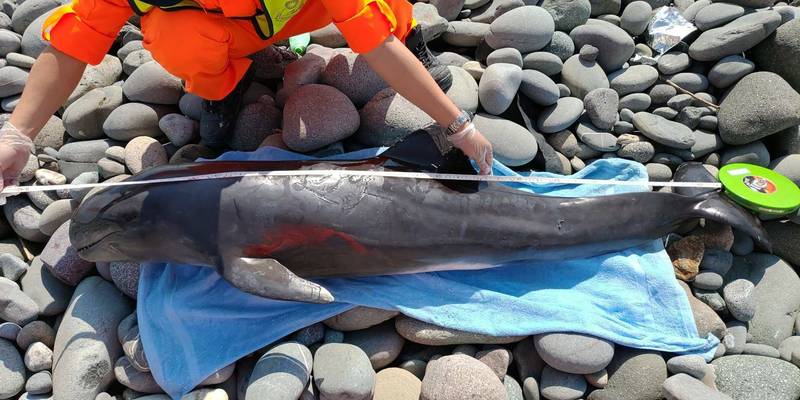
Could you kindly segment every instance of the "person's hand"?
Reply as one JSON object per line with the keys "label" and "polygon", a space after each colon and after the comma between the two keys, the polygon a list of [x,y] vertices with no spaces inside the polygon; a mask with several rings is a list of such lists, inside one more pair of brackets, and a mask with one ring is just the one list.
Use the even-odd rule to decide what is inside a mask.
{"label": "person's hand", "polygon": [[5,122],[0,130],[0,192],[4,187],[16,184],[19,176],[34,149],[33,143],[31,139],[19,131],[14,125],[9,122]]}
{"label": "person's hand", "polygon": [[448,140],[456,147],[460,149],[463,153],[475,162],[480,169],[480,175],[488,175],[492,173],[493,155],[492,144],[477,130],[473,123],[468,123],[462,130],[452,135],[448,136]]}

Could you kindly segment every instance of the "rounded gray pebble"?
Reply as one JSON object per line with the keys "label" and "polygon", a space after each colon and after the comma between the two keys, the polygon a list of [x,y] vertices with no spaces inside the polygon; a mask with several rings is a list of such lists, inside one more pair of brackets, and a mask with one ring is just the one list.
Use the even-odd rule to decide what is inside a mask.
{"label": "rounded gray pebble", "polygon": [[737,54],[725,57],[718,61],[708,72],[708,81],[717,88],[725,88],[732,85],[745,76],[755,70],[755,64],[751,61]]}
{"label": "rounded gray pebble", "polygon": [[758,165],[764,167],[768,167],[770,161],[770,155],[765,145],[760,141],[756,141],[745,145],[737,146],[728,146],[723,153],[720,161],[722,166],[733,163],[748,163]]}
{"label": "rounded gray pebble", "polygon": [[[496,18],[491,24],[489,32],[485,39],[490,46],[496,49],[507,47],[514,47],[522,53],[527,53],[539,50],[549,43],[555,30],[555,26],[551,15],[544,8],[533,6],[523,6],[511,10]],[[529,22],[538,21],[534,24]]]}
{"label": "rounded gray pebble", "polygon": [[738,54],[750,49],[759,43],[775,31],[782,21],[781,14],[770,10],[751,13],[743,16],[721,27],[708,30],[695,39],[689,48],[689,54],[691,58],[700,61],[714,61],[729,55]]}
{"label": "rounded gray pebble", "polygon": [[268,398],[278,400],[295,400],[302,394],[309,382],[312,366],[312,355],[308,348],[298,343],[288,342],[274,347],[268,351],[257,361],[247,384],[245,399],[263,399]]}
{"label": "rounded gray pebble", "polygon": [[[366,354],[356,346],[349,344],[325,344],[318,349],[314,355],[313,372],[315,386],[319,388],[320,397],[333,399],[364,400],[371,398],[375,380],[375,373]],[[345,364],[348,368],[342,368]]]}
{"label": "rounded gray pebble", "polygon": [[646,169],[648,174],[649,180],[656,181],[669,181],[672,177],[672,170],[667,165],[656,163],[651,162],[651,163],[646,164]]}
{"label": "rounded gray pebble", "polygon": [[723,283],[723,277],[717,273],[711,272],[700,272],[694,279],[693,286],[700,289],[709,290],[716,290],[722,287]]}
{"label": "rounded gray pebble", "polygon": [[535,70],[526,70],[522,70],[522,77],[519,91],[531,100],[535,104],[542,106],[549,106],[555,104],[559,99],[559,89],[555,82],[543,73]]}
{"label": "rounded gray pebble", "polygon": [[567,33],[559,31],[555,31],[549,44],[544,47],[542,51],[554,54],[560,58],[562,62],[565,61],[575,53],[575,45],[571,38]]}
{"label": "rounded gray pebble", "polygon": [[570,32],[575,27],[585,24],[591,13],[591,4],[589,0],[546,0],[541,3],[541,7],[548,11],[553,18],[556,31]]}
{"label": "rounded gray pebble", "polygon": [[668,371],[672,374],[678,374],[682,373],[690,375],[697,379],[703,379],[707,370],[707,365],[705,360],[702,356],[696,355],[683,355],[673,357],[667,361],[667,365]]}
{"label": "rounded gray pebble", "polygon": [[0,398],[6,399],[13,398],[24,388],[25,382],[25,367],[21,356],[13,344],[6,339],[0,339],[0,360],[3,360],[0,364]]}
{"label": "rounded gray pebble", "polygon": [[[603,131],[591,124],[591,122],[585,119],[581,119],[578,124],[575,131],[577,138],[583,143],[595,151],[602,152],[612,152],[618,150],[619,148],[616,137],[610,133]],[[586,159],[586,157],[579,153],[577,156],[582,159]]]}
{"label": "rounded gray pebble", "polygon": [[672,75],[683,71],[690,67],[691,61],[688,54],[683,52],[672,51],[666,53],[661,57],[660,57],[657,65],[660,72],[666,75]]}
{"label": "rounded gray pebble", "polygon": [[710,387],[699,380],[687,374],[677,374],[667,379],[663,385],[663,390],[665,397],[669,400],[689,400],[693,399],[714,400],[730,400],[731,398]]}
{"label": "rounded gray pebble", "polygon": [[151,61],[145,63],[135,70],[125,81],[123,85],[123,91],[126,97],[132,101],[156,104],[164,104],[173,105],[178,103],[183,93],[183,89],[181,80],[171,74],[156,61]]}
{"label": "rounded gray pebble", "polygon": [[634,65],[611,73],[608,77],[611,89],[617,91],[620,96],[623,96],[632,93],[642,92],[654,84],[658,78],[658,71],[650,65]]}
{"label": "rounded gray pebble", "polygon": [[745,343],[742,350],[742,354],[760,356],[774,358],[780,358],[780,352],[775,348],[771,346],[765,344],[751,343]]}
{"label": "rounded gray pebble", "polygon": [[640,163],[645,163],[650,160],[651,160],[655,153],[655,149],[652,143],[648,142],[637,142],[628,144],[622,147],[617,153],[618,156],[634,160]]}
{"label": "rounded gray pebble", "polygon": [[564,64],[561,77],[564,85],[570,89],[570,94],[582,100],[588,92],[598,88],[609,88],[609,82],[605,73],[598,63],[582,59],[578,54],[569,58]]}
{"label": "rounded gray pebble", "polygon": [[533,339],[536,350],[547,364],[563,372],[580,375],[593,373],[604,369],[612,360],[614,353],[614,344],[608,341],[588,335],[573,333],[551,333],[547,334],[535,335]]}
{"label": "rounded gray pebble", "polygon": [[629,34],[622,29],[612,24],[603,22],[601,23],[584,25],[577,27],[569,33],[574,42],[576,47],[579,48],[586,44],[590,44],[599,49],[598,63],[602,66],[605,71],[614,71],[622,67],[625,62],[633,55],[635,49],[635,45]]}
{"label": "rounded gray pebble", "polygon": [[621,98],[619,103],[619,107],[628,109],[632,111],[637,112],[647,110],[650,106],[652,102],[650,98],[647,94],[643,93],[631,93]]}
{"label": "rounded gray pebble", "polygon": [[677,89],[667,84],[655,84],[648,92],[649,96],[653,105],[663,105],[667,103],[667,101],[677,95]]}
{"label": "rounded gray pebble", "polygon": [[719,2],[721,3],[713,3],[705,7],[698,11],[695,17],[694,23],[701,31],[705,31],[711,29],[721,26],[745,14],[745,8],[739,5]]}
{"label": "rounded gray pebble", "polygon": [[579,99],[572,97],[559,98],[557,103],[542,110],[537,121],[537,126],[542,133],[553,133],[565,130],[577,121],[583,111],[583,102]]}
{"label": "rounded gray pebble", "polygon": [[369,358],[374,370],[379,370],[391,364],[399,355],[404,345],[405,341],[396,331],[394,327],[394,321],[388,321],[378,325],[364,330],[349,332],[345,335],[345,343],[356,345],[366,353]]}
{"label": "rounded gray pebble", "polygon": [[635,128],[632,123],[623,121],[618,121],[614,123],[613,131],[615,134],[620,135],[631,133],[635,132]]}
{"label": "rounded gray pebble", "polygon": [[756,288],[753,283],[745,279],[738,279],[725,285],[723,292],[725,301],[732,316],[738,320],[744,322],[748,322],[754,317],[756,310],[756,306],[755,297],[751,295]]}
{"label": "rounded gray pebble", "polygon": [[570,88],[565,85],[561,83],[558,83],[557,86],[559,89],[559,96],[562,97],[567,97],[571,95],[571,91]]}
{"label": "rounded gray pebble", "polygon": [[513,122],[501,118],[486,114],[477,114],[474,119],[474,122],[479,131],[483,133],[492,144],[495,158],[499,161],[510,166],[518,166],[526,164],[532,160],[538,152],[538,145],[535,139],[527,129]]}
{"label": "rounded gray pebble", "polygon": [[468,21],[451,21],[446,31],[442,34],[442,39],[447,43],[454,46],[467,47],[476,47],[481,41],[488,34],[490,25],[485,23],[481,23]]}
{"label": "rounded gray pebble", "polygon": [[522,68],[523,64],[523,59],[520,51],[514,48],[502,48],[497,50],[496,50],[489,54],[486,61],[487,66],[497,63],[503,63],[516,65]]}
{"label": "rounded gray pebble", "polygon": [[684,125],[671,121],[657,115],[644,112],[639,112],[634,115],[633,122],[637,129],[649,138],[657,142],[674,148],[685,149],[691,148],[695,141],[693,131]]}
{"label": "rounded gray pebble", "polygon": [[580,149],[578,145],[578,141],[573,133],[567,130],[546,136],[548,143],[557,151],[569,158],[574,157]]}
{"label": "rounded gray pebble", "polygon": [[531,69],[539,71],[548,76],[556,75],[562,72],[563,66],[563,62],[558,55],[543,51],[540,51],[527,54],[523,57],[522,66],[526,70]]}
{"label": "rounded gray pebble", "polygon": [[[744,77],[731,88],[721,103],[718,113],[720,135],[726,143],[736,145],[748,143],[781,131],[800,123],[800,94],[779,75],[769,72],[755,72]],[[768,114],[770,118],[763,117]]]}
{"label": "rounded gray pebble", "polygon": [[783,360],[751,355],[724,356],[712,362],[717,368],[717,386],[720,391],[729,395],[744,399],[773,400],[792,400],[800,397],[800,369],[790,363]]}
{"label": "rounded gray pebble", "polygon": [[152,107],[148,105],[140,103],[126,103],[114,109],[108,116],[103,123],[103,130],[108,137],[122,141],[128,141],[139,136],[159,137],[162,133],[158,126],[159,119],[159,113]]}
{"label": "rounded gray pebble", "polygon": [[691,72],[682,72],[669,77],[669,80],[686,90],[693,93],[705,91],[708,87],[709,83],[707,78],[703,74]]}
{"label": "rounded gray pebble", "polygon": [[541,395],[550,400],[573,400],[582,396],[585,392],[587,388],[587,383],[584,376],[565,373],[554,369],[546,365],[542,372],[541,383]]}
{"label": "rounded gray pebble", "polygon": [[626,31],[633,36],[637,36],[641,34],[645,31],[650,20],[651,14],[653,10],[650,4],[644,1],[633,1],[626,6],[621,16],[620,26]]}
{"label": "rounded gray pebble", "polygon": [[522,79],[522,71],[520,67],[512,64],[494,64],[487,67],[479,83],[479,95],[480,103],[487,112],[497,115],[502,113],[508,109],[513,101]]}
{"label": "rounded gray pebble", "polygon": [[603,88],[599,88],[591,91],[584,97],[584,105],[588,116],[593,124],[600,129],[608,131],[613,128],[618,116],[617,110],[619,109],[619,96],[615,90]]}
{"label": "rounded gray pebble", "polygon": [[52,391],[52,374],[48,371],[41,371],[30,376],[27,381],[25,387],[26,392],[30,394],[46,394]]}

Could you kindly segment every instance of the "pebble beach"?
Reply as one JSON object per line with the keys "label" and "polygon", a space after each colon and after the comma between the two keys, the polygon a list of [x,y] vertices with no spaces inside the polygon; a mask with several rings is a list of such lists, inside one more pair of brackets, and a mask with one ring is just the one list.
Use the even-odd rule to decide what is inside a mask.
{"label": "pebble beach", "polygon": [[[451,70],[454,85],[445,93],[461,108],[475,114],[474,123],[493,145],[495,159],[518,171],[545,171],[569,176],[599,159],[620,157],[644,164],[651,182],[668,182],[682,163],[699,161],[714,176],[726,164],[747,163],[767,167],[800,185],[800,7],[773,0],[471,0],[427,0],[414,3],[414,15],[437,58]],[[182,399],[187,400],[726,400],[799,400],[800,392],[800,214],[781,217],[760,216],[775,248],[769,255],[743,233],[719,223],[701,220],[663,239],[679,284],[685,290],[701,339],[714,334],[721,342],[711,363],[697,355],[680,355],[629,348],[586,334],[554,332],[524,337],[494,337],[444,328],[389,311],[361,306],[296,332],[218,371]],[[70,215],[95,189],[27,193],[7,198],[0,214],[0,400],[170,400],[152,376],[135,315],[140,265],[131,262],[91,263],[79,258],[68,236]],[[136,17],[126,24],[101,64],[87,68],[76,90],[35,139],[36,148],[20,178],[21,186],[113,182],[154,167],[216,157],[220,153],[199,144],[200,97],[185,92],[182,81],[163,69],[144,46]],[[311,33],[311,44],[300,57],[282,43],[252,55],[255,77],[226,149],[250,152],[267,145],[321,157],[393,143],[419,130],[441,130],[432,119],[392,89],[348,45],[334,24]],[[39,35],[44,21],[62,2],[55,0],[3,0],[0,17],[0,123],[7,120],[19,100],[34,60],[48,44]],[[668,6],[697,29],[662,55],[648,45],[648,27],[654,15]]]}

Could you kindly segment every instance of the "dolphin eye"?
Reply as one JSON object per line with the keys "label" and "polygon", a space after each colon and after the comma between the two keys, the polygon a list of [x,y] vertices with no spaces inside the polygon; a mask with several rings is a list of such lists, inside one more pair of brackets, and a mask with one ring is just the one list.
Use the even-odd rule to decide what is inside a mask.
{"label": "dolphin eye", "polygon": [[100,213],[117,199],[123,196],[118,192],[110,189],[98,192],[85,199],[81,204],[73,218],[77,223],[89,223],[98,217]]}
{"label": "dolphin eye", "polygon": [[99,217],[101,213],[116,205],[121,201],[132,197],[139,193],[131,189],[127,188],[120,190],[113,188],[108,188],[110,189],[101,191],[84,200],[73,218],[73,220],[79,223],[87,224]]}

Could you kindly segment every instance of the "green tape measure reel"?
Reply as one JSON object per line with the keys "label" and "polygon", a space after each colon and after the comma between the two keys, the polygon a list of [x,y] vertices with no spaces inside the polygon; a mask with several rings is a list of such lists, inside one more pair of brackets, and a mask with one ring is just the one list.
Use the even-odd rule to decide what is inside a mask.
{"label": "green tape measure reel", "polygon": [[769,169],[754,165],[741,163],[736,163],[723,166],[719,172],[719,179],[723,186],[727,195],[742,206],[754,211],[777,216],[789,214],[800,209],[800,188],[793,182],[786,177]]}

